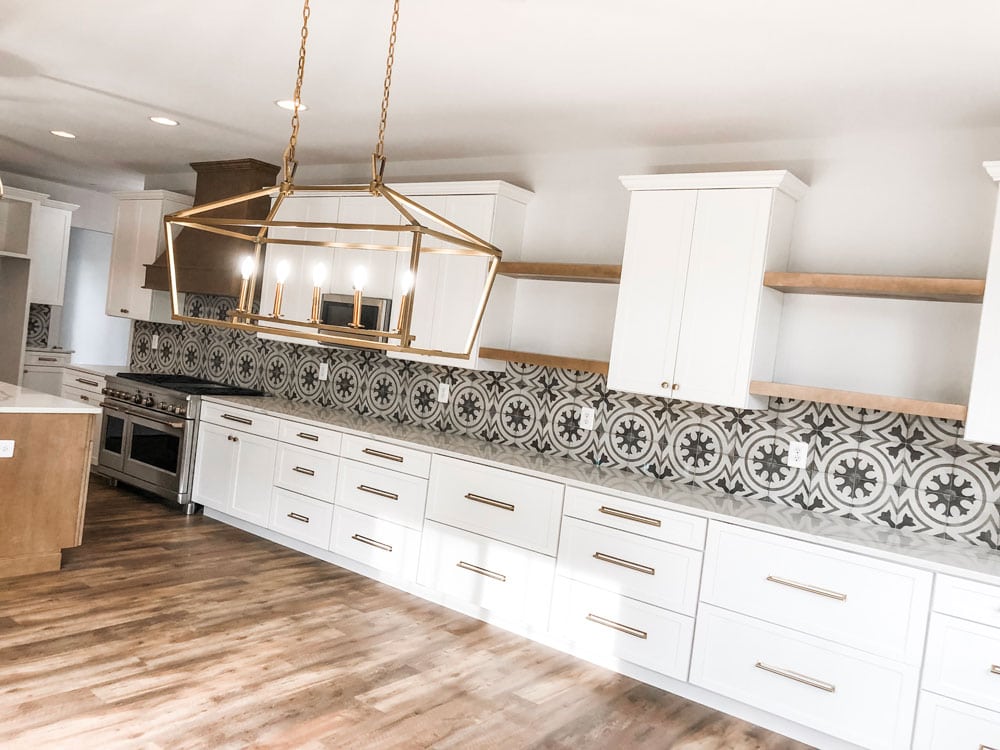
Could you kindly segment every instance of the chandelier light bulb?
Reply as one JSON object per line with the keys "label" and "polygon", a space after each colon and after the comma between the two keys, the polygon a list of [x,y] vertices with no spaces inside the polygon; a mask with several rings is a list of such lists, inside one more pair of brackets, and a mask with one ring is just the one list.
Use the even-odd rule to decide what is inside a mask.
{"label": "chandelier light bulb", "polygon": [[400,286],[402,295],[406,295],[412,290],[414,282],[414,276],[412,271],[407,270],[402,277]]}
{"label": "chandelier light bulb", "polygon": [[362,292],[368,280],[368,276],[367,269],[363,266],[359,266],[353,271],[352,280],[354,291]]}
{"label": "chandelier light bulb", "polygon": [[255,263],[253,257],[248,255],[244,257],[241,263],[241,274],[243,280],[249,280],[255,269]]}
{"label": "chandelier light bulb", "polygon": [[284,260],[278,263],[275,270],[275,274],[277,283],[281,284],[285,283],[290,273],[290,265],[288,261]]}
{"label": "chandelier light bulb", "polygon": [[313,281],[315,287],[321,287],[325,281],[326,277],[326,269],[325,265],[320,263],[315,265],[313,269]]}

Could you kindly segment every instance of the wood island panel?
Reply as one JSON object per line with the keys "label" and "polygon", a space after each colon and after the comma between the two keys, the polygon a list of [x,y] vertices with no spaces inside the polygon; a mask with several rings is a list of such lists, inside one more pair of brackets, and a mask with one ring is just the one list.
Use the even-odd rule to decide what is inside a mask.
{"label": "wood island panel", "polygon": [[0,415],[0,440],[15,440],[14,458],[0,459],[0,578],[57,570],[61,566],[62,549],[79,545],[82,540],[83,517],[89,478],[93,414],[11,413]]}

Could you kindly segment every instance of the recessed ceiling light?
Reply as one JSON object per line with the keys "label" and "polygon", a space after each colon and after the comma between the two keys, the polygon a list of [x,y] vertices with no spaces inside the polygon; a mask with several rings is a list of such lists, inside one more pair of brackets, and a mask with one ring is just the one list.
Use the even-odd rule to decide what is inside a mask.
{"label": "recessed ceiling light", "polygon": [[[295,104],[293,100],[283,99],[285,100],[276,100],[275,103],[278,107],[291,111],[295,109]],[[308,106],[300,102],[298,106],[299,111],[306,111],[308,108]]]}
{"label": "recessed ceiling light", "polygon": [[150,116],[149,119],[150,121],[159,125],[167,126],[171,127],[178,126],[178,121],[164,116]]}
{"label": "recessed ceiling light", "polygon": [[58,137],[68,139],[75,139],[76,135],[70,132],[61,130],[50,130],[51,134]]}

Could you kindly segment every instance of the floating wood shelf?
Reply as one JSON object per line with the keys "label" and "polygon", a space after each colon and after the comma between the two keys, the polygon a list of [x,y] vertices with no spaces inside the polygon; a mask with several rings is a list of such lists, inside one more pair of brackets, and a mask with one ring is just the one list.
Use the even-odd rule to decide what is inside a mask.
{"label": "floating wood shelf", "polygon": [[982,279],[831,274],[776,272],[766,272],[764,276],[764,286],[789,293],[937,301],[972,303],[982,303],[986,281]]}
{"label": "floating wood shelf", "polygon": [[495,348],[481,347],[478,354],[483,358],[553,367],[607,375],[609,363],[605,361],[559,356],[516,351]]}
{"label": "floating wood shelf", "polygon": [[965,421],[967,412],[966,405],[944,403],[824,388],[759,381],[750,381],[750,393],[755,395],[781,397],[902,413]]}
{"label": "floating wood shelf", "polygon": [[503,262],[499,264],[498,274],[505,276],[523,279],[563,281],[614,284],[620,283],[621,271],[621,265],[610,265],[567,263]]}

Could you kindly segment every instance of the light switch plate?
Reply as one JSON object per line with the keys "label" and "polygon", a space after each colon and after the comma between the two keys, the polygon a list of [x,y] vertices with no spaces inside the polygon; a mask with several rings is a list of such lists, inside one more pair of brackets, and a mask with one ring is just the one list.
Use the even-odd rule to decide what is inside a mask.
{"label": "light switch plate", "polygon": [[320,363],[318,378],[321,381],[327,381],[329,378],[329,364],[325,362]]}
{"label": "light switch plate", "polygon": [[797,441],[790,441],[788,448],[787,465],[794,468],[805,469],[807,464],[808,456],[808,447],[806,443]]}
{"label": "light switch plate", "polygon": [[14,440],[0,440],[0,459],[5,458],[13,458],[14,454],[15,442]]}
{"label": "light switch plate", "polygon": [[437,401],[441,403],[447,403],[450,398],[450,384],[446,382],[438,382],[438,388]]}
{"label": "light switch plate", "polygon": [[581,407],[580,412],[580,428],[584,430],[594,430],[595,412],[594,407]]}
{"label": "light switch plate", "polygon": [[152,343],[151,345],[153,350],[154,350],[158,349],[159,343],[159,338],[158,334],[153,334],[152,339]]}

